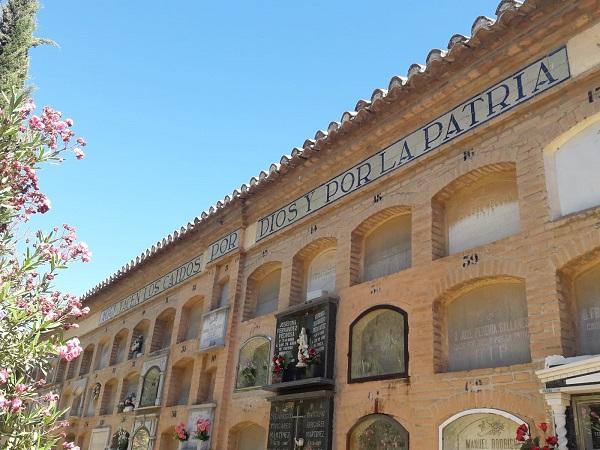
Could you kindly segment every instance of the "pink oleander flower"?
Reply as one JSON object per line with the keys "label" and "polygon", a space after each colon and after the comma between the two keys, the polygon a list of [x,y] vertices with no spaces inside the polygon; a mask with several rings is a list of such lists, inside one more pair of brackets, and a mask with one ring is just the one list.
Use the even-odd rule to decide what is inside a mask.
{"label": "pink oleander flower", "polygon": [[80,148],[76,147],[72,149],[75,155],[76,159],[80,160],[84,158],[85,154],[84,153]]}
{"label": "pink oleander flower", "polygon": [[78,338],[74,338],[66,342],[66,345],[60,346],[58,348],[59,356],[63,359],[67,361],[71,361],[77,358],[81,354],[83,350],[81,346]]}
{"label": "pink oleander flower", "polygon": [[23,405],[23,404],[22,400],[18,398],[13,398],[15,399],[12,399],[10,407],[12,413],[14,413],[18,412],[22,409]]}
{"label": "pink oleander flower", "polygon": [[65,123],[66,123],[68,127],[72,127],[74,123],[73,119],[69,118],[67,118],[66,120],[65,118]]}
{"label": "pink oleander flower", "polygon": [[73,442],[67,442],[63,443],[63,449],[74,450],[80,450],[80,447],[76,446]]}
{"label": "pink oleander flower", "polygon": [[29,387],[27,385],[19,383],[15,387],[16,392],[20,393],[24,393],[28,391]]}
{"label": "pink oleander flower", "polygon": [[78,144],[83,147],[87,145],[87,143],[84,138],[80,137],[76,139],[77,144]]}
{"label": "pink oleander flower", "polygon": [[6,384],[9,378],[10,374],[10,369],[0,369],[0,385]]}

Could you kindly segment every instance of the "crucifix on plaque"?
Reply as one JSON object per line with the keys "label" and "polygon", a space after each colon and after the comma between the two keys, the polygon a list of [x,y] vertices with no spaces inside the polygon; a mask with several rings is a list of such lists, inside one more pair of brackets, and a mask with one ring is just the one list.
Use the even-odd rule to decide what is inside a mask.
{"label": "crucifix on plaque", "polygon": [[298,426],[301,419],[304,419],[305,416],[300,414],[301,412],[301,406],[299,403],[296,407],[296,415],[292,415],[292,419],[295,419],[294,443],[294,450],[301,449],[304,445],[304,441],[303,437],[299,437],[298,434]]}

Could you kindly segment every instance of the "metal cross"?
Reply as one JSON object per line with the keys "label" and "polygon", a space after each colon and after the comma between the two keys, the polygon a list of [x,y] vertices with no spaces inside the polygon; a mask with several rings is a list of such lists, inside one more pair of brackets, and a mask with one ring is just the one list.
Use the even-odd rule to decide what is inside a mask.
{"label": "metal cross", "polygon": [[302,420],[305,416],[301,415],[300,412],[301,407],[299,403],[296,408],[296,415],[292,415],[291,419],[295,419],[294,443],[294,449],[300,448],[302,447],[298,445],[296,440],[299,438],[298,433],[298,425],[300,421],[301,418]]}

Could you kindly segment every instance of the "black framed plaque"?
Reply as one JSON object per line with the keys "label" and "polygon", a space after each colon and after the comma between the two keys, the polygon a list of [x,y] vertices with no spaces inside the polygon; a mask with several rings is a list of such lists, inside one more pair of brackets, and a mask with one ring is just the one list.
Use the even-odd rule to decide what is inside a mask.
{"label": "black framed plaque", "polygon": [[[277,315],[276,334],[274,344],[274,356],[283,355],[290,361],[287,368],[281,375],[281,379],[273,378],[273,384],[265,388],[278,391],[312,385],[329,386],[333,385],[333,373],[335,346],[335,331],[337,307],[337,297],[327,297],[295,306]],[[298,341],[303,330],[305,335],[309,349],[315,353],[315,362],[308,364],[299,364],[299,346]]]}
{"label": "black framed plaque", "polygon": [[331,391],[315,391],[310,393],[291,395],[278,396],[271,399],[271,408],[268,441],[267,450],[293,450],[299,448],[314,450],[330,450],[332,445],[333,395]]}

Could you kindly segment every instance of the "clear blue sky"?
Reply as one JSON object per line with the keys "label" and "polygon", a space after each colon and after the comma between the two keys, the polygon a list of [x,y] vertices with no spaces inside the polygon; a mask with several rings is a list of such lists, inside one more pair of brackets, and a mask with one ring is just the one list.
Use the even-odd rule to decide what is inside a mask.
{"label": "clear blue sky", "polygon": [[498,0],[425,0],[239,1],[227,2],[196,0],[158,1],[123,0],[85,1],[79,0],[43,1],[37,36],[54,39],[61,48],[43,47],[31,51],[31,82],[35,85],[37,106],[50,104],[76,120],[75,129],[89,141],[84,161],[69,160],[60,167],[48,167],[41,175],[41,188],[52,198],[53,210],[30,226],[47,228],[64,222],[74,225],[93,253],[92,263],[76,265],[57,279],[59,287],[80,295],[173,230],[187,222],[290,151],[356,105],[357,99],[368,98],[376,87],[386,88],[392,75],[405,75],[411,62],[423,63],[431,48],[445,48],[453,33],[469,34],[474,19],[480,15],[494,16]]}

